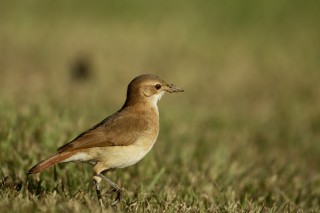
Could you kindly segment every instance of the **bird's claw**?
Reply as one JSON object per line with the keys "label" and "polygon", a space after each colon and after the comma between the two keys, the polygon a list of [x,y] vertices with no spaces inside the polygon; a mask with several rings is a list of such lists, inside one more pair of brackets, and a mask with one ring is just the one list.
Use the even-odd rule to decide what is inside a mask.
{"label": "bird's claw", "polygon": [[114,189],[110,192],[116,192],[117,193],[116,197],[114,201],[111,205],[114,206],[121,200],[122,190],[120,189]]}
{"label": "bird's claw", "polygon": [[122,194],[122,190],[120,188],[116,189],[118,188],[114,188],[108,192],[107,193],[107,194],[116,193],[116,197],[114,201],[111,205],[114,206],[121,200]]}

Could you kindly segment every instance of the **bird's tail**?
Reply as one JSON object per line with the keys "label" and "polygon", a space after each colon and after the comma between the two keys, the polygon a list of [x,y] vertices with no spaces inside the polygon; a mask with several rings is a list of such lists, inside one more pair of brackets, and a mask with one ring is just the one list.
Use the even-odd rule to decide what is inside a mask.
{"label": "bird's tail", "polygon": [[29,170],[28,170],[27,174],[33,174],[41,172],[47,168],[65,160],[66,159],[72,156],[74,154],[71,152],[62,152],[64,153],[59,153],[50,157],[49,158],[42,161],[34,166]]}

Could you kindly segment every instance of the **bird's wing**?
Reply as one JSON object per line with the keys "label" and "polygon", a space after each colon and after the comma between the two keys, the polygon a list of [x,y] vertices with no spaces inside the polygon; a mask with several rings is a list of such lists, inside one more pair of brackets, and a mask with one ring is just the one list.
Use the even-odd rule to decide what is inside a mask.
{"label": "bird's wing", "polygon": [[68,151],[91,148],[96,147],[119,146],[125,146],[129,145],[133,143],[137,140],[140,135],[147,131],[149,127],[149,123],[147,119],[144,119],[132,113],[123,113],[120,111],[108,117],[93,127],[84,132],[70,142],[59,148],[58,151],[59,153]]}

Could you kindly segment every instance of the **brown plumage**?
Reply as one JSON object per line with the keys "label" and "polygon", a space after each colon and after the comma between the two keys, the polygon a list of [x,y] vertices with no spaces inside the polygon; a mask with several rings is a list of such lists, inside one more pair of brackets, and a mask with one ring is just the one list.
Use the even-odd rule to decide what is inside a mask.
{"label": "brown plumage", "polygon": [[47,159],[42,161],[33,167],[28,171],[28,174],[33,174],[38,173],[55,164],[61,162],[66,159],[72,156],[74,154],[71,152],[66,152],[62,153],[59,153],[50,157]]}
{"label": "brown plumage", "polygon": [[73,140],[58,149],[58,153],[39,163],[29,170],[28,174],[38,173],[53,165],[62,162],[78,161],[87,162],[93,164],[94,176],[98,197],[101,204],[101,198],[98,184],[102,178],[106,180],[118,190],[117,202],[120,198],[120,188],[114,183],[100,173],[110,169],[126,167],[136,163],[141,159],[150,151],[156,140],[159,132],[159,116],[157,102],[165,92],[182,92],[183,90],[173,85],[167,83],[156,76],[147,74],[139,76],[132,80],[128,86],[126,100],[122,108],[115,113],[81,134]]}

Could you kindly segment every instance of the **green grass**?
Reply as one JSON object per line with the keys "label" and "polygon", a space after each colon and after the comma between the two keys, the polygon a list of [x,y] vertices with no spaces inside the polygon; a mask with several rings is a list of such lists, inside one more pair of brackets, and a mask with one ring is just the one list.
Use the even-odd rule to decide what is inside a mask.
{"label": "green grass", "polygon": [[[125,189],[124,198],[114,211],[152,212],[320,212],[320,88],[319,84],[320,50],[319,46],[320,30],[318,24],[320,14],[318,1],[245,1],[192,1],[180,3],[171,1],[154,2],[144,1],[112,1],[90,4],[86,1],[50,1],[46,2],[28,1],[2,1],[0,8],[0,208],[6,212],[99,212],[99,206],[92,183],[92,170],[88,164],[61,164],[38,175],[26,177],[26,172],[31,166],[54,153],[56,149],[118,109],[124,101],[126,86],[132,78],[142,73],[153,73],[185,89],[186,93],[165,95],[159,103],[161,129],[156,145],[148,155],[136,165],[106,175]],[[70,76],[70,68],[77,58],[86,58],[92,69],[92,78],[84,82],[74,82]],[[104,183],[103,190],[106,202],[111,203],[112,198],[108,192],[110,187]]]}

